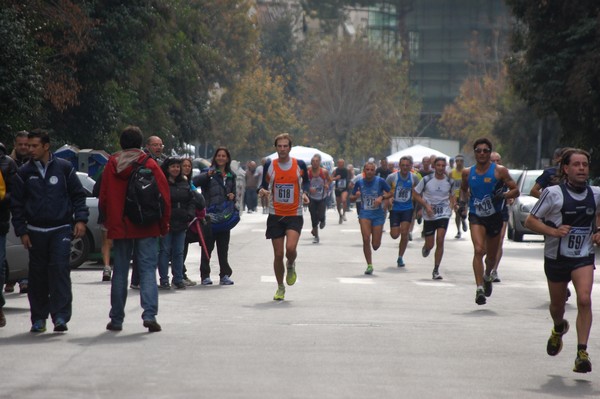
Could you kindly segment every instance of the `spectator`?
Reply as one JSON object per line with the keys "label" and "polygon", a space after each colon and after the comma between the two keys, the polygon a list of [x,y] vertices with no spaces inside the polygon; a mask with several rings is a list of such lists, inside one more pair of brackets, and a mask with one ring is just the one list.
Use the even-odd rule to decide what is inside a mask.
{"label": "spectator", "polygon": [[159,166],[163,163],[167,156],[163,154],[164,145],[161,138],[157,136],[151,136],[146,140],[146,145],[145,152],[149,154],[158,164]]}
{"label": "spectator", "polygon": [[[187,181],[190,186],[191,190],[201,196],[196,187],[194,186],[192,181],[193,177],[193,164],[191,158],[183,158],[181,165],[182,174]],[[186,234],[186,239],[184,247],[183,260],[184,261],[183,268],[183,281],[186,286],[193,286],[197,285],[196,281],[191,280],[187,274],[187,269],[185,263],[187,257],[189,245],[192,241],[190,241],[189,234]]]}
{"label": "spectator", "polygon": [[[2,308],[6,304],[2,293],[2,288],[4,284],[5,276],[6,240],[6,236],[10,227],[10,199],[11,183],[17,170],[17,165],[11,158],[6,155],[6,149],[3,143],[0,143],[0,327],[4,327],[7,323]],[[21,292],[23,292],[23,286],[21,283]]]}

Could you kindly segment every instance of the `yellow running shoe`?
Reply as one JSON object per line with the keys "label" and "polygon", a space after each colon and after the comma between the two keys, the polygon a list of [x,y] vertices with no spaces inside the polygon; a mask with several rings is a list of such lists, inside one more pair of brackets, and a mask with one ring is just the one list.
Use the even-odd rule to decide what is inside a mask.
{"label": "yellow running shoe", "polygon": [[551,335],[548,340],[547,347],[547,351],[548,355],[552,356],[556,356],[562,349],[563,345],[562,336],[566,334],[569,330],[569,325],[568,321],[563,319],[562,324],[563,328],[561,332],[556,332],[554,328],[552,328]]}
{"label": "yellow running shoe", "polygon": [[579,350],[576,358],[573,370],[574,372],[583,373],[591,372],[592,370],[592,366],[587,351],[583,350]]}
{"label": "yellow running shoe", "polygon": [[364,273],[364,274],[369,275],[371,275],[373,272],[373,266],[370,264],[368,264],[367,268]]}
{"label": "yellow running shoe", "polygon": [[297,279],[297,275],[295,269],[295,261],[291,266],[289,265],[287,266],[287,270],[286,281],[288,285],[289,286],[290,286],[294,285]]}
{"label": "yellow running shoe", "polygon": [[279,285],[277,290],[275,294],[273,299],[279,301],[284,300],[285,294],[285,286],[283,285]]}

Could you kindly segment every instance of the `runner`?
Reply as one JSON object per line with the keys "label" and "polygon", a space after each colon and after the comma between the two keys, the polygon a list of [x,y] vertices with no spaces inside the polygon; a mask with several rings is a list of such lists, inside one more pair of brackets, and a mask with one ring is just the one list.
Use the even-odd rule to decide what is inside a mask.
{"label": "runner", "polygon": [[309,196],[310,200],[309,207],[309,211],[311,216],[312,228],[311,232],[313,236],[313,243],[320,243],[319,234],[318,230],[324,228],[326,223],[326,204],[329,184],[331,180],[329,173],[326,169],[321,167],[321,154],[315,154],[311,160],[311,167],[308,171],[308,177],[310,181],[310,187]]}
{"label": "runner", "polygon": [[393,239],[400,237],[397,265],[399,267],[404,267],[405,265],[403,258],[409,239],[409,231],[413,215],[413,199],[412,192],[418,181],[417,176],[410,172],[412,162],[409,157],[403,156],[399,162],[400,171],[391,174],[387,177],[386,181],[391,188],[392,197],[389,201],[390,217],[390,234]]}
{"label": "runner", "polygon": [[[503,254],[503,245],[508,223],[509,215],[509,211],[508,206],[514,202],[514,199],[507,199],[504,204],[501,210],[503,225],[500,234],[500,243],[498,247],[498,252],[495,265],[492,271],[491,276],[494,283],[502,282],[497,273],[499,264]],[[491,162],[495,163],[498,165],[502,165],[502,161],[501,156],[498,152],[492,152],[490,158]],[[503,186],[503,191],[507,191],[509,189],[505,186]]]}
{"label": "runner", "polygon": [[444,240],[452,210],[454,206],[455,198],[453,191],[453,182],[446,174],[446,159],[440,156],[434,160],[434,174],[426,176],[418,183],[414,190],[414,198],[422,206],[425,211],[423,215],[424,220],[423,225],[423,230],[425,238],[425,242],[422,250],[423,257],[427,257],[434,245],[434,235],[436,249],[434,259],[434,268],[432,274],[434,281],[443,279],[439,272],[439,268],[442,258],[444,250]]}
{"label": "runner", "polygon": [[382,204],[385,199],[391,198],[390,188],[385,180],[375,175],[375,171],[376,167],[374,162],[367,162],[364,167],[364,177],[357,181],[350,196],[350,201],[356,201],[358,197],[361,198],[362,207],[359,214],[359,221],[363,242],[363,251],[367,264],[367,268],[364,273],[370,276],[373,272],[372,256],[371,247],[375,251],[380,247],[381,243],[383,228],[385,221],[384,213]]}
{"label": "runner", "polygon": [[595,252],[592,244],[600,245],[600,228],[596,227],[600,224],[600,188],[588,186],[590,154],[580,149],[572,149],[563,153],[560,169],[566,179],[561,184],[546,188],[526,220],[526,227],[545,236],[544,253],[544,268],[548,283],[550,299],[549,309],[554,325],[547,346],[547,355],[556,356],[562,349],[562,336],[569,331],[569,323],[564,317],[567,285],[571,279],[577,294],[577,353],[573,371],[581,373],[591,372],[592,368],[587,349],[587,345],[592,322],[591,294],[593,283],[595,264]]}
{"label": "runner", "polygon": [[285,255],[287,270],[286,282],[290,286],[296,282],[297,276],[295,268],[296,250],[303,224],[302,209],[304,204],[309,203],[309,199],[306,193],[311,188],[305,162],[288,156],[293,145],[290,134],[284,133],[276,137],[274,143],[278,155],[278,159],[267,161],[264,166],[263,179],[259,191],[261,197],[269,196],[269,214],[267,221],[266,238],[271,239],[274,253],[274,271],[278,286],[274,300],[283,300],[285,296],[285,287],[283,280],[285,271],[283,261]]}
{"label": "runner", "polygon": [[465,233],[467,230],[467,216],[466,201],[462,200],[460,197],[461,190],[460,189],[462,178],[462,172],[464,168],[464,156],[460,154],[455,156],[455,168],[452,169],[449,175],[454,183],[455,204],[454,209],[455,217],[455,221],[457,229],[456,239],[461,239],[461,227]]}
{"label": "runner", "polygon": [[[496,263],[496,259],[500,242],[500,232],[502,228],[502,219],[501,210],[505,200],[519,196],[519,191],[514,181],[505,167],[491,162],[492,143],[487,138],[479,138],[473,144],[476,162],[474,166],[464,169],[462,175],[461,189],[463,198],[469,198],[469,220],[472,240],[474,248],[473,264],[476,286],[476,304],[481,305],[486,304],[486,297],[491,296],[493,280],[490,274]],[[502,188],[504,184],[510,189],[505,193]],[[484,255],[485,257],[485,273],[484,270]]]}
{"label": "runner", "polygon": [[332,174],[332,178],[335,183],[335,189],[336,203],[337,209],[339,216],[339,224],[342,224],[346,219],[345,213],[347,208],[348,190],[348,172],[344,165],[345,165],[345,161],[342,159],[337,160],[337,167]]}

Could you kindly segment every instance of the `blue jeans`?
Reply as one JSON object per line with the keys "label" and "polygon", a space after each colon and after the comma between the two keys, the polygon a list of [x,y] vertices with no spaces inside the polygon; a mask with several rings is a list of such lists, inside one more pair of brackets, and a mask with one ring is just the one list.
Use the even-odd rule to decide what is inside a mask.
{"label": "blue jeans", "polygon": [[156,279],[157,257],[157,237],[148,237],[150,238],[128,239],[117,239],[113,240],[114,261],[113,274],[111,282],[111,309],[109,315],[114,325],[122,325],[125,315],[124,311],[127,297],[128,287],[128,274],[130,262],[134,251],[136,256],[140,278],[140,302],[143,309],[142,318],[145,321],[151,321],[155,320],[158,310],[158,291]]}
{"label": "blue jeans", "polygon": [[32,245],[29,251],[29,284],[28,297],[30,305],[31,319],[32,323],[38,320],[46,320],[50,314],[54,322],[59,318],[66,322],[70,321],[72,310],[72,294],[69,263],[70,255],[72,230],[71,226],[65,226],[58,229],[44,232],[36,231],[27,231]]}
{"label": "blue jeans", "polygon": [[168,283],[169,281],[168,271],[169,261],[171,261],[172,272],[173,276],[173,284],[180,284],[183,280],[183,257],[186,235],[186,231],[184,230],[179,232],[170,232],[165,236],[160,239],[160,244],[159,261],[158,265],[161,284]]}

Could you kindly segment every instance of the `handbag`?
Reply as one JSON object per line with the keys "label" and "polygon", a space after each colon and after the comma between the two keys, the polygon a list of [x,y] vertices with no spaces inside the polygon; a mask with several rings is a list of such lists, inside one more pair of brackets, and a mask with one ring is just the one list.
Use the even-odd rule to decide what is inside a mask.
{"label": "handbag", "polygon": [[227,200],[220,204],[212,205],[207,208],[207,216],[210,221],[211,228],[213,233],[218,233],[231,230],[239,223],[240,219],[239,211],[235,206],[235,202]]}

